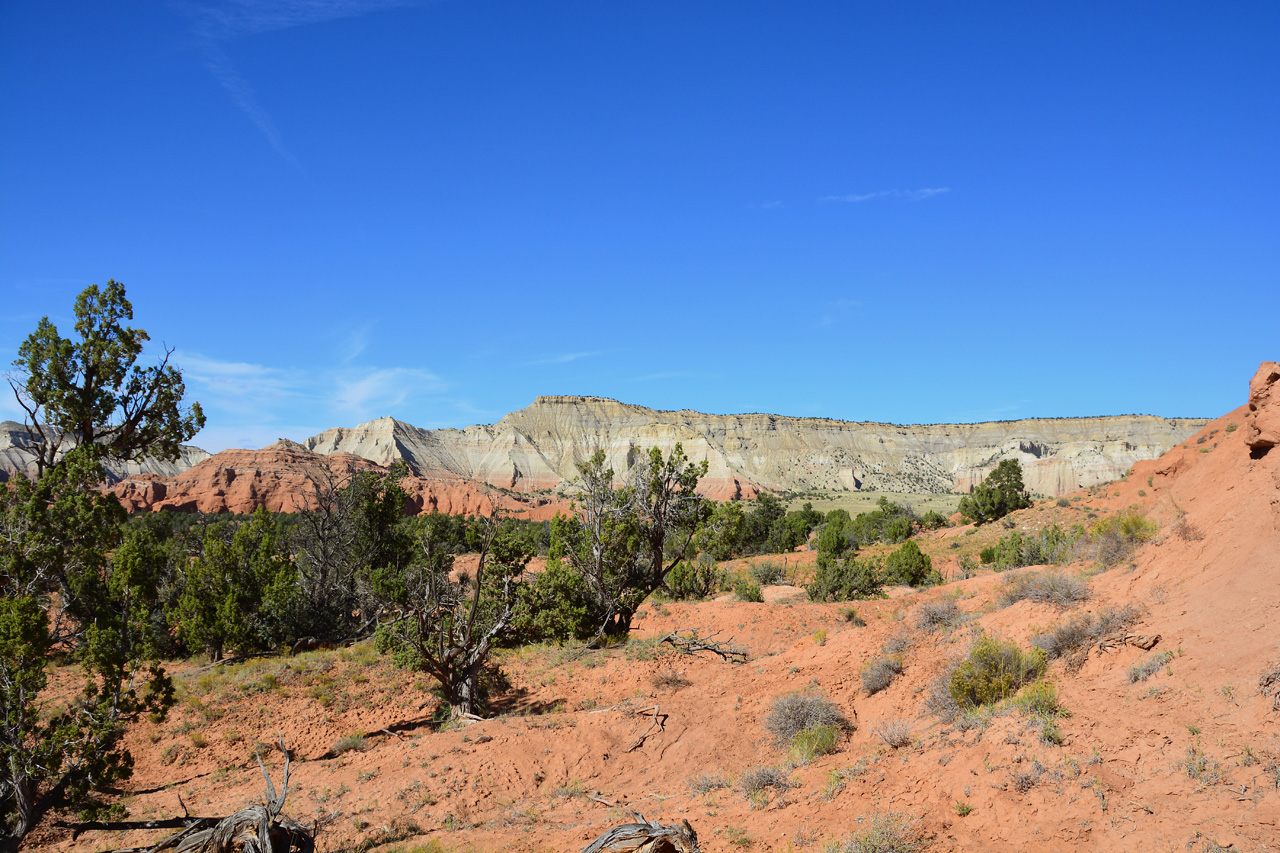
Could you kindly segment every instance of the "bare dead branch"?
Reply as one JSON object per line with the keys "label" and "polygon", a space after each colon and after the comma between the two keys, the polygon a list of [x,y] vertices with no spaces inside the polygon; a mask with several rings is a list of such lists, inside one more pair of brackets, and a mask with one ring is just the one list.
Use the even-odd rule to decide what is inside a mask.
{"label": "bare dead branch", "polygon": [[749,659],[747,650],[734,644],[732,636],[722,641],[714,640],[721,632],[715,632],[705,637],[699,637],[697,629],[678,629],[659,640],[659,644],[668,643],[681,652],[687,654],[702,652],[711,652],[719,656],[722,660],[734,663],[746,663]]}

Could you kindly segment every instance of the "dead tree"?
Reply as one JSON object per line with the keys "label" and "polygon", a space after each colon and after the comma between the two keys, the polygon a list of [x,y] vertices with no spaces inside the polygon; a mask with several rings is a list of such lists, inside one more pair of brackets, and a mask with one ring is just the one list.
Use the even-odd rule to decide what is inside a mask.
{"label": "dead tree", "polygon": [[[153,828],[164,826],[185,826],[180,831],[153,845],[115,850],[111,853],[155,853],[171,849],[179,853],[291,853],[314,853],[314,829],[282,814],[283,807],[287,797],[290,771],[290,755],[281,738],[280,747],[285,757],[285,765],[280,789],[278,793],[260,757],[258,762],[266,784],[266,802],[252,804],[223,819],[186,817],[168,821],[141,822]],[[81,826],[90,829],[113,829],[144,828],[119,822],[110,824]]]}
{"label": "dead tree", "polygon": [[647,821],[640,813],[633,813],[636,822],[617,826],[601,834],[584,849],[581,853],[700,853],[696,833],[686,819],[679,824],[663,825],[655,821]]}

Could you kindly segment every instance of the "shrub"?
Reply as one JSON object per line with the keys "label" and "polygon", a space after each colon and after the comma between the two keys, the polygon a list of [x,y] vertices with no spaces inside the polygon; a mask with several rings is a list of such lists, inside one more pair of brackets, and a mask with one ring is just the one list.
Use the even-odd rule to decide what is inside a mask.
{"label": "shrub", "polygon": [[872,732],[886,745],[895,750],[910,745],[914,739],[909,722],[896,717],[895,719],[885,721],[872,728]]}
{"label": "shrub", "polygon": [[784,569],[782,565],[772,560],[765,560],[751,565],[749,571],[754,581],[762,586],[780,584],[784,579]]}
{"label": "shrub", "polygon": [[861,670],[861,681],[869,696],[888,688],[896,677],[903,671],[901,660],[898,656],[883,655],[868,661]]}
{"label": "shrub", "polygon": [[1096,522],[1090,531],[1090,537],[1095,559],[1104,568],[1109,568],[1127,559],[1138,546],[1154,538],[1158,530],[1158,525],[1148,519],[1142,514],[1132,510],[1127,510]]}
{"label": "shrub", "polygon": [[848,727],[848,721],[832,701],[818,694],[797,692],[775,697],[763,725],[779,745],[790,744],[799,733],[816,726],[829,725],[838,728]]}
{"label": "shrub", "polygon": [[835,752],[838,745],[840,730],[836,725],[824,723],[812,725],[795,735],[791,742],[791,757],[797,764],[806,765],[818,757]]}
{"label": "shrub", "polygon": [[695,561],[681,561],[673,568],[668,576],[668,584],[672,597],[678,600],[700,600],[710,597],[718,590],[724,579],[724,572],[718,568],[713,561],[704,561],[700,558]]}
{"label": "shrub", "polygon": [[1033,683],[1025,687],[1014,700],[1015,704],[1024,715],[1043,718],[1050,718],[1065,716],[1065,710],[1059,702],[1056,686],[1051,681],[1044,680]]}
{"label": "shrub", "polygon": [[1061,497],[1055,502],[1057,507],[1065,508],[1070,506],[1070,502],[1066,497]]}
{"label": "shrub", "polygon": [[820,553],[817,560],[814,579],[805,589],[812,601],[844,601],[883,597],[883,582],[878,564],[871,560],[859,560],[852,556],[839,560],[827,554]]}
{"label": "shrub", "polygon": [[988,546],[983,548],[979,552],[979,557],[982,564],[991,564],[995,563],[997,555],[997,550],[995,546]]}
{"label": "shrub", "polygon": [[691,682],[682,674],[673,668],[668,668],[653,672],[649,678],[654,687],[661,689],[668,689],[675,693],[685,687],[690,686]]}
{"label": "shrub", "polygon": [[903,584],[913,586],[928,584],[940,584],[942,579],[939,573],[933,569],[931,558],[922,552],[914,541],[907,541],[900,548],[889,555],[885,562],[883,574],[884,582],[888,584]]}
{"label": "shrub", "polygon": [[878,509],[868,513],[861,513],[844,526],[845,535],[855,547],[880,542],[895,544],[906,541],[912,534],[914,526],[914,513],[910,507],[896,504],[882,496],[878,501]]}
{"label": "shrub", "polygon": [[959,609],[954,600],[949,599],[941,601],[928,602],[917,608],[915,619],[916,627],[930,632],[943,628],[950,627],[962,621],[964,615]]}
{"label": "shrub", "polygon": [[1149,657],[1130,667],[1128,671],[1128,679],[1130,683],[1147,680],[1170,662],[1173,658],[1173,652],[1166,651]]}
{"label": "shrub", "polygon": [[928,847],[928,839],[920,816],[899,812],[873,813],[868,819],[865,827],[847,836],[834,846],[833,853],[923,853]]}
{"label": "shrub", "polygon": [[745,772],[739,780],[739,787],[743,794],[749,796],[756,795],[771,788],[780,792],[785,792],[793,787],[790,777],[785,771],[776,767],[764,766]]}
{"label": "shrub", "polygon": [[1083,663],[1091,644],[1117,631],[1123,630],[1138,620],[1139,612],[1134,605],[1126,605],[1121,608],[1105,608],[1096,615],[1088,614],[1078,617],[1031,638],[1031,645],[1045,651],[1048,660],[1063,658],[1067,660],[1069,667],[1075,668]]}
{"label": "shrub", "polygon": [[1014,642],[982,635],[974,643],[967,658],[963,659],[952,672],[948,687],[950,695],[962,710],[996,703],[1012,696],[1025,685],[1034,681],[1045,671],[1046,655],[1041,649],[1034,649],[1024,654]]}
{"label": "shrub", "polygon": [[855,608],[849,607],[841,610],[841,617],[847,622],[857,627],[865,627],[867,622],[858,614]]}
{"label": "shrub", "polygon": [[1036,572],[1029,571],[1007,578],[1001,590],[1000,602],[1002,606],[1008,606],[1019,601],[1028,600],[1045,603],[1064,608],[1088,599],[1091,594],[1087,582],[1060,571]]}
{"label": "shrub", "polygon": [[740,601],[760,603],[764,601],[760,585],[746,580],[739,580],[734,585],[733,589],[734,593]]}
{"label": "shrub", "polygon": [[714,773],[707,773],[691,778],[688,782],[689,789],[695,793],[704,794],[714,790],[728,788],[729,784],[722,774]]}
{"label": "shrub", "polygon": [[335,743],[331,750],[332,754],[336,756],[353,751],[361,751],[365,749],[366,745],[366,739],[364,733],[359,732],[346,736]]}
{"label": "shrub", "polygon": [[948,518],[937,511],[931,510],[922,515],[919,520],[920,526],[925,529],[940,529],[948,526]]}

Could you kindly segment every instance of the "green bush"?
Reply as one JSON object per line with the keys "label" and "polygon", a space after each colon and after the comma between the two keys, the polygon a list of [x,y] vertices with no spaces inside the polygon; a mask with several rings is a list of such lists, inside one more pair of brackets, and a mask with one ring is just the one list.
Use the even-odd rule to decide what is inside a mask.
{"label": "green bush", "polygon": [[793,737],[790,750],[793,761],[804,766],[811,763],[815,758],[835,752],[838,746],[840,728],[832,723],[818,723],[810,726]]}
{"label": "green bush", "polygon": [[784,567],[775,560],[763,560],[757,563],[750,565],[749,570],[753,580],[762,586],[781,584],[784,579]]}
{"label": "green bush", "polygon": [[827,554],[820,553],[817,559],[814,580],[805,587],[810,599],[816,601],[845,601],[884,597],[880,563],[873,560],[859,560],[852,556],[839,560]]}
{"label": "green bush", "polygon": [[981,549],[979,553],[980,562],[987,565],[995,563],[997,554],[997,550],[995,546],[988,546]]}
{"label": "green bush", "polygon": [[758,584],[752,582],[744,579],[740,579],[734,585],[733,590],[739,601],[760,603],[764,601],[761,588]]}
{"label": "green bush", "polygon": [[894,584],[915,586],[943,583],[939,573],[933,569],[931,558],[922,552],[914,541],[907,541],[900,548],[889,555],[885,562],[883,574],[883,579],[886,584]]}
{"label": "green bush", "polygon": [[846,535],[855,546],[868,545],[880,542],[895,544],[902,542],[910,537],[914,529],[915,513],[908,507],[896,504],[881,496],[878,501],[878,509],[868,513],[861,513],[845,526]]}
{"label": "green bush", "polygon": [[1039,648],[1023,653],[1014,642],[983,635],[971,647],[968,657],[961,661],[952,672],[948,687],[951,697],[961,709],[970,709],[999,702],[1016,694],[1022,687],[1035,681],[1046,669],[1046,653]]}
{"label": "green bush", "polygon": [[670,572],[667,580],[672,597],[678,600],[701,600],[709,597],[717,592],[724,579],[724,572],[717,567],[713,560],[702,560],[701,555],[697,561],[680,561]]}

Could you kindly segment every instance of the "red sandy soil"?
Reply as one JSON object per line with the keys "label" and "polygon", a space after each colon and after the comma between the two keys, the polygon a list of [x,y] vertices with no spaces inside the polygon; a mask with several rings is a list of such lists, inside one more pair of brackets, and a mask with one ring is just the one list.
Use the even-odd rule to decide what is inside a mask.
{"label": "red sandy soil", "polygon": [[[429,722],[434,704],[426,678],[394,669],[367,646],[222,667],[176,666],[185,697],[163,724],[141,723],[127,737],[137,764],[123,799],[134,819],[180,815],[179,793],[193,814],[224,815],[262,796],[262,778],[249,757],[252,744],[283,738],[295,752],[288,812],[301,819],[332,815],[318,842],[321,850],[395,839],[404,850],[436,838],[449,848],[574,851],[636,810],[663,822],[690,821],[704,850],[814,850],[861,827],[876,812],[920,814],[935,851],[1173,851],[1206,849],[1209,841],[1243,851],[1280,851],[1280,789],[1268,769],[1280,756],[1280,713],[1256,689],[1261,672],[1280,660],[1280,451],[1250,453],[1245,406],[1217,420],[1158,460],[1137,465],[1127,479],[1018,512],[1010,523],[1027,530],[1136,507],[1160,523],[1160,534],[1129,561],[1099,574],[1084,561],[1066,570],[1088,574],[1093,597],[1072,611],[1024,601],[1000,610],[997,599],[1004,576],[988,572],[920,593],[900,590],[886,600],[853,603],[867,626],[856,627],[841,615],[851,605],[810,603],[798,587],[769,587],[764,602],[648,603],[627,647],[602,651],[537,648],[504,652],[498,660],[511,684],[496,694],[489,719],[438,732]],[[1049,669],[1070,716],[1060,721],[1063,745],[1043,744],[1036,724],[1013,709],[993,716],[988,727],[962,730],[925,710],[930,684],[966,649],[976,628],[1020,641],[1071,616],[1124,603],[1143,609],[1133,633],[1161,636],[1151,653],[1129,645],[1091,653],[1081,669],[1070,673],[1057,661]],[[788,770],[797,787],[755,805],[735,787],[694,793],[689,780],[718,772],[732,783],[746,770],[787,762],[761,725],[774,697],[798,690],[820,691],[856,723],[836,753]],[[695,627],[748,647],[752,660],[736,666],[710,655],[682,656],[652,642],[674,629]],[[86,850],[140,845],[160,838],[157,832],[71,834],[46,824],[26,842],[29,849]],[[905,639],[904,672],[888,689],[868,697],[859,672],[895,636]],[[974,533],[958,526],[929,537],[926,549],[948,561],[1008,532],[999,524]],[[930,633],[916,626],[918,605],[949,598],[974,619],[955,630]],[[1174,657],[1147,681],[1129,683],[1129,666],[1165,650]],[[893,719],[909,724],[914,742],[895,751],[875,731]],[[1183,763],[1192,748],[1201,750],[1211,772],[1192,778]],[[355,731],[368,733],[362,748],[335,755],[334,745]],[[666,718],[663,730],[649,732],[655,705]],[[790,567],[808,565],[812,554],[786,555]],[[267,761],[278,777],[283,757],[274,751]]]}

